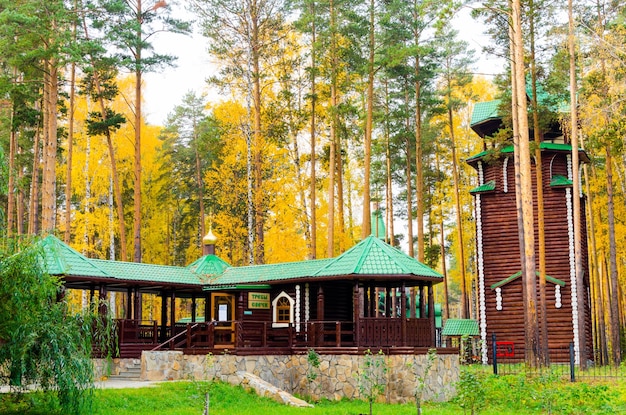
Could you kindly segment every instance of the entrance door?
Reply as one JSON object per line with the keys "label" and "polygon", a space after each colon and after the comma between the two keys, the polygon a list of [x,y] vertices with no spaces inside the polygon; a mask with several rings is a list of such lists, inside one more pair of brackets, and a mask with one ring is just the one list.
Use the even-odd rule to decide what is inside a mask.
{"label": "entrance door", "polygon": [[211,318],[214,323],[214,343],[216,348],[234,348],[235,330],[234,316],[235,306],[235,298],[233,294],[223,293],[212,293],[212,305]]}

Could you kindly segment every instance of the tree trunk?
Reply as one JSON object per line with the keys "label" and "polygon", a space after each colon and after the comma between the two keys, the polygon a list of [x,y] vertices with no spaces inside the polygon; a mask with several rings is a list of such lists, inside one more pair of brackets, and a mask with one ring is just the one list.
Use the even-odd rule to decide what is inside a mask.
{"label": "tree trunk", "polygon": [[44,139],[44,165],[42,195],[42,231],[45,233],[50,233],[54,231],[56,222],[56,159],[58,143],[57,142],[57,114],[58,92],[58,73],[57,62],[53,57],[45,61],[44,88],[44,124],[45,130]]}
{"label": "tree trunk", "polygon": [[310,132],[310,202],[311,206],[310,211],[310,224],[311,228],[310,235],[311,236],[309,244],[310,248],[309,259],[317,259],[317,242],[316,199],[316,190],[317,186],[316,181],[316,106],[317,99],[316,80],[316,73],[317,69],[316,60],[316,23],[315,2],[311,1],[312,23],[311,70],[311,109]]}
{"label": "tree trunk", "polygon": [[337,104],[337,84],[336,63],[337,65],[335,30],[336,30],[334,1],[330,0],[329,4],[330,24],[331,28],[330,57],[332,63],[330,92],[331,94],[331,109],[330,143],[329,166],[328,201],[328,229],[327,252],[327,257],[331,259],[334,255],[334,245],[335,231],[334,227],[335,221],[335,196],[336,158],[337,114],[336,116]]}
{"label": "tree trunk", "polygon": [[[413,224],[412,190],[411,169],[412,160],[411,155],[411,144],[407,136],[406,147],[406,175],[407,197],[407,223],[408,255],[414,258]],[[409,105],[408,88],[405,94],[405,105],[408,110]],[[407,115],[406,123],[407,131],[410,129],[410,121]]]}
{"label": "tree trunk", "polygon": [[387,211],[386,242],[393,246],[395,245],[394,236],[393,191],[391,160],[390,135],[390,130],[388,122],[389,116],[389,102],[388,83],[385,79],[385,128],[384,132],[385,136],[385,146],[386,168],[386,207]]}
{"label": "tree trunk", "polygon": [[[461,304],[461,318],[464,319],[470,318],[470,304],[467,286],[467,281],[465,265],[464,240],[463,237],[463,222],[460,198],[458,165],[457,160],[456,143],[454,131],[452,107],[448,106],[448,120],[450,133],[452,156],[452,168],[454,187],[455,206],[457,225],[457,238],[459,257],[458,256],[460,274],[461,296],[460,300]],[[452,99],[449,95],[449,101]]]}
{"label": "tree trunk", "polygon": [[74,62],[71,64],[70,75],[70,91],[69,102],[68,129],[66,169],[65,209],[65,222],[64,241],[66,244],[70,244],[71,234],[71,214],[72,210],[71,206],[72,192],[72,170],[73,144],[74,134],[75,92],[76,66]]}
{"label": "tree trunk", "polygon": [[13,126],[13,120],[15,112],[14,104],[11,110],[11,129],[9,139],[9,150],[8,171],[7,204],[7,208],[6,212],[7,216],[7,229],[6,234],[10,237],[14,231],[15,205],[16,207],[15,194],[16,194],[15,187],[15,176],[16,172],[15,163],[17,147],[17,134]]}
{"label": "tree trunk", "polygon": [[35,134],[33,148],[33,170],[30,191],[29,209],[28,218],[28,234],[33,235],[39,233],[39,223],[37,219],[39,216],[39,194],[40,190],[39,185],[40,170],[41,166],[40,153],[41,131],[38,126]]}
{"label": "tree trunk", "polygon": [[530,157],[528,120],[524,68],[524,54],[521,17],[521,0],[513,0],[512,14],[513,38],[512,44],[514,57],[514,73],[516,93],[516,106],[518,131],[516,135],[518,142],[517,149],[519,153],[520,199],[523,226],[520,231],[524,236],[524,246],[520,253],[521,260],[525,265],[522,273],[522,277],[525,294],[525,339],[526,363],[533,367],[537,365],[538,331],[536,279],[535,269],[534,227],[533,196]]}
{"label": "tree trunk", "polygon": [[[142,70],[140,64],[142,57],[141,55],[142,47],[137,47],[135,59],[136,64],[135,75],[135,120],[134,131],[135,135],[134,162],[134,179],[133,198],[134,202],[133,217],[133,245],[134,249],[133,262],[142,262],[141,233],[141,224],[142,220],[141,213],[142,200],[141,189],[142,185],[141,178],[142,169],[141,164],[141,132],[142,110]],[[141,42],[142,36],[142,16],[143,10],[142,5],[142,1],[138,0],[136,5],[137,15],[137,26],[135,35],[137,40]]]}
{"label": "tree trunk", "polygon": [[259,38],[258,17],[252,13],[252,57],[253,71],[252,75],[253,85],[254,122],[253,141],[254,173],[254,202],[256,243],[255,246],[255,263],[260,264],[264,264],[264,223],[265,209],[263,201],[263,178],[262,174],[263,166],[263,138],[261,132],[261,97],[259,55],[259,46],[260,42]]}
{"label": "tree trunk", "polygon": [[369,41],[368,75],[367,90],[367,102],[364,143],[364,177],[363,200],[362,229],[361,237],[364,239],[371,234],[371,220],[370,197],[370,175],[371,153],[371,143],[373,120],[374,79],[375,35],[374,37],[375,24],[374,17],[375,15],[374,10],[375,4],[374,0],[370,0]]}
{"label": "tree trunk", "polygon": [[545,235],[544,205],[543,188],[542,156],[540,146],[542,140],[539,121],[538,109],[537,86],[537,74],[535,54],[535,33],[534,18],[535,14],[534,1],[531,0],[529,17],[530,21],[530,47],[531,79],[532,96],[533,124],[535,148],[535,160],[537,207],[538,242],[539,258],[539,300],[540,330],[538,354],[538,358],[541,365],[549,365],[547,308],[546,295],[546,258]]}
{"label": "tree trunk", "polygon": [[617,367],[621,362],[621,346],[620,341],[621,339],[620,302],[618,278],[615,230],[615,218],[614,209],[613,190],[612,161],[611,146],[606,144],[606,165],[607,187],[607,213],[609,237],[609,251],[610,301],[610,322],[611,344],[611,351],[612,363]]}

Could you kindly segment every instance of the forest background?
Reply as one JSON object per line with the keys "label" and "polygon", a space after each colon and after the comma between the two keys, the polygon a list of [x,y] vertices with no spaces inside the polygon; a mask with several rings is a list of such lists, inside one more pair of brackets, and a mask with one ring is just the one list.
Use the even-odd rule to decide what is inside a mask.
{"label": "forest background", "polygon": [[[0,217],[6,236],[54,233],[88,257],[185,266],[202,255],[202,239],[210,227],[218,236],[217,254],[233,265],[271,263],[337,256],[372,231],[371,213],[380,213],[385,222],[384,239],[446,275],[447,284],[436,288],[447,316],[476,317],[473,203],[469,190],[477,185],[477,174],[463,161],[499,140],[482,140],[469,128],[474,103],[509,96],[509,2],[495,0],[463,5],[455,1],[353,0],[196,0],[180,3],[150,0],[0,1]],[[626,237],[625,111],[626,7],[616,1],[586,0],[575,3],[580,142],[592,160],[583,175],[590,250],[595,339],[599,339],[611,316],[607,305],[613,293],[623,310]],[[190,90],[180,102],[149,103],[172,108],[163,126],[147,124],[143,108],[145,75],[162,73],[176,58],[159,52],[158,33],[189,34],[195,28],[207,39],[207,57],[215,66],[215,72],[206,74],[208,84],[220,99]],[[560,103],[569,106],[567,27],[563,2],[539,0],[521,2],[527,72],[535,65],[538,85]],[[469,46],[449,24],[462,7],[471,7],[475,25],[485,28],[493,40],[487,52],[504,61],[500,76],[488,80],[475,73],[476,60]],[[569,112],[538,108],[542,114],[568,122]],[[186,7],[196,24],[172,16],[176,8]],[[462,312],[461,298],[474,305]]]}

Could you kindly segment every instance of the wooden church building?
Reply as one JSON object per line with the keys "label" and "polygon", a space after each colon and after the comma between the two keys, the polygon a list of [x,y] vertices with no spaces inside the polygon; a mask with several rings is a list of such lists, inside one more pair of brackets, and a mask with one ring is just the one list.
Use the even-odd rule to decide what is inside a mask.
{"label": "wooden church building", "polygon": [[[513,146],[512,142],[504,147],[488,149],[466,160],[478,173],[478,186],[473,189],[476,229],[478,310],[481,344],[481,359],[484,364],[491,360],[494,346],[498,357],[523,360],[525,355],[524,307],[517,219]],[[543,135],[541,146],[541,166],[537,166],[534,157],[531,161],[533,190],[542,185],[545,209],[546,290],[548,343],[552,362],[568,356],[563,353],[573,341],[576,357],[582,348],[591,349],[590,294],[588,272],[584,274],[584,298],[572,302],[572,293],[576,293],[573,220],[573,197],[585,198],[583,194],[573,194],[572,171],[581,167],[572,165],[572,148],[556,121]],[[470,127],[486,141],[504,126],[499,112],[500,100],[475,104]],[[588,270],[586,223],[584,209],[581,215],[582,235],[583,269]],[[537,207],[536,190],[534,190],[535,249],[538,253]],[[538,184],[536,178],[536,168],[542,168],[543,182]],[[585,344],[579,344],[577,333],[581,330],[585,333]],[[578,316],[581,312],[584,316],[585,327],[578,327]],[[578,154],[581,162],[590,161],[582,149]],[[496,335],[496,345],[492,344],[492,334]],[[537,310],[540,322],[542,310]],[[593,353],[587,353],[589,359]]]}

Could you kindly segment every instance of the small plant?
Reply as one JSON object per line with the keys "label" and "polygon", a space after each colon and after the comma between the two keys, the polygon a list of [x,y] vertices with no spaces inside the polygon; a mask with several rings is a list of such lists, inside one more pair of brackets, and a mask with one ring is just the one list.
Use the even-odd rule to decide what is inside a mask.
{"label": "small plant", "polygon": [[307,357],[307,361],[308,365],[306,378],[310,395],[312,399],[316,393],[317,386],[320,386],[316,382],[319,376],[319,372],[321,363],[320,356],[314,349],[309,349]]}
{"label": "small plant", "polygon": [[464,415],[469,410],[471,415],[479,414],[478,413],[486,403],[486,394],[483,375],[468,369],[463,369],[460,374],[460,379],[457,385],[457,401],[464,410]]}
{"label": "small plant", "polygon": [[[435,348],[430,348],[427,354],[427,360],[422,373],[421,376],[416,373],[416,381],[417,385],[415,391],[415,398],[417,414],[420,415],[422,414],[422,409],[421,405],[424,391],[426,386],[426,381],[429,375],[429,373],[437,357],[437,352]],[[414,369],[417,369],[418,365],[414,361],[413,365]]]}
{"label": "small plant", "polygon": [[377,354],[373,354],[369,348],[365,353],[363,363],[358,373],[358,385],[360,396],[366,398],[369,404],[369,414],[373,415],[373,403],[378,396],[384,392],[386,388],[388,367],[387,363],[385,359],[385,355],[380,349]]}

